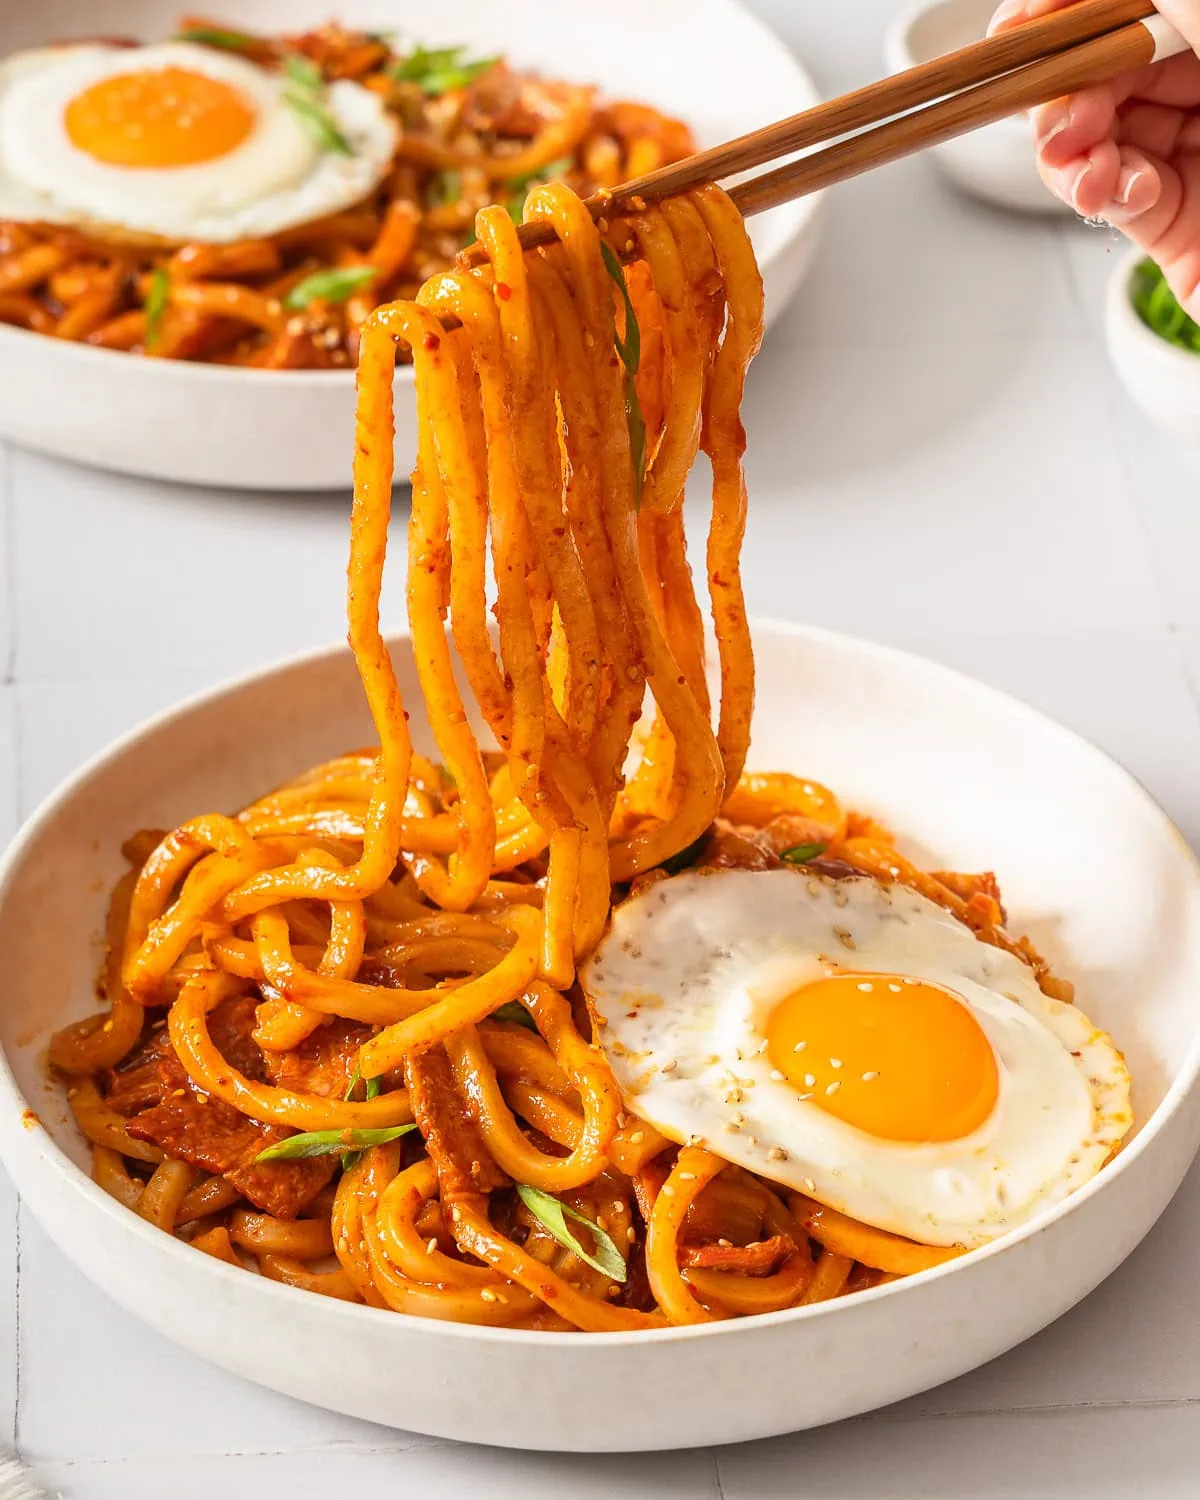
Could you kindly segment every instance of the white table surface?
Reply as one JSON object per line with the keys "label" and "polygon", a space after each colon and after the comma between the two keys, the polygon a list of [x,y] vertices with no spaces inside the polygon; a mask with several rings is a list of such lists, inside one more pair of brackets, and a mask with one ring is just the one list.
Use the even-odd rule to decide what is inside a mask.
{"label": "white table surface", "polygon": [[[757,363],[746,411],[752,508],[745,567],[753,609],[884,639],[968,670],[1043,708],[1092,738],[1138,775],[1193,841],[1200,842],[1200,456],[1171,446],[1128,406],[1105,360],[1098,307],[1116,239],[1071,221],[1008,218],[959,198],[918,160],[844,187],[831,200],[816,270]],[[1152,1499],[1200,1495],[1200,1168],[1140,1251],[1089,1300],[1035,1340],[970,1376],[877,1415],[823,1431],[735,1449],[651,1457],[576,1459],[473,1450],[360,1424],[252,1387],[181,1352],[111,1305],[79,1276],[2,1184],[0,1247],[0,1444],[14,1444],[47,1486],[74,1500],[278,1495],[471,1493],[478,1500],[648,1496],[852,1500],[1112,1500],[1140,1491]],[[348,497],[245,496],[180,489],[87,472],[13,450],[0,458],[0,841],[67,771],[146,714],[226,675],[341,635]],[[754,0],[832,93],[880,72],[880,37],[895,0]],[[820,1380],[820,1371],[798,1367],[780,1379]]]}

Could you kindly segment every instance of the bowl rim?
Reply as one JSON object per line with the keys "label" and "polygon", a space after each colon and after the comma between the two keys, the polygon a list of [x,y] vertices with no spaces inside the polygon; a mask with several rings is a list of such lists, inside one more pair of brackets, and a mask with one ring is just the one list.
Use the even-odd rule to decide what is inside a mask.
{"label": "bowl rim", "polygon": [[[1133,305],[1131,292],[1133,277],[1142,261],[1154,258],[1137,245],[1127,248],[1110,270],[1105,294],[1105,319],[1110,355],[1116,364],[1126,366],[1133,360],[1152,363],[1164,373],[1183,376],[1187,383],[1200,387],[1200,354],[1184,350],[1162,338],[1142,321]],[[1114,340],[1118,336],[1122,339],[1119,345]]]}
{"label": "bowl rim", "polygon": [[[926,64],[942,54],[918,55],[912,45],[912,35],[918,23],[934,11],[960,8],[975,0],[911,0],[888,25],[884,34],[883,47],[885,61],[890,73],[895,74]],[[1003,117],[982,128],[988,132],[1005,131],[1015,138],[1028,139],[1029,129],[1025,115],[1020,113]],[[953,141],[947,144],[953,146],[958,143]]]}
{"label": "bowl rim", "polygon": [[[212,1257],[196,1257],[191,1247],[157,1230],[112,1198],[58,1145],[18,1086],[5,1048],[0,1047],[0,1142],[5,1160],[17,1150],[11,1143],[38,1126],[34,1147],[42,1169],[47,1168],[86,1202],[169,1257],[185,1256],[193,1271],[214,1276],[214,1288],[225,1286],[264,1296],[284,1313],[296,1310],[300,1297],[313,1313],[338,1322],[343,1316],[386,1337],[404,1338],[413,1321],[386,1310],[319,1297],[300,1289],[257,1277],[248,1290],[244,1272]],[[835,630],[758,616],[750,618],[753,637],[777,636],[829,645],[955,685],[959,693],[1002,706],[1020,719],[1071,740],[1077,750],[1125,784],[1164,826],[1200,886],[1200,858],[1159,804],[1135,776],[1086,737],[1021,700],[954,668],[899,648]],[[1133,1137],[1090,1181],[1023,1225],[950,1261],[854,1295],[856,1308],[922,1287],[1012,1250],[1067,1217],[1135,1165],[1184,1104],[1200,1080],[1200,1021],[1170,1087]],[[38,803],[0,856],[0,906],[18,878],[27,852],[59,809],[98,772],[177,719],[272,676],[350,656],[343,642],[290,655],[231,677],[188,696],[144,720],[95,753]],[[586,1335],[586,1346],[608,1347],[711,1339],[767,1324],[783,1326],[822,1320],[846,1310],[842,1298],[821,1303],[702,1324]],[[421,1332],[431,1337],[519,1346],[560,1347],[560,1334],[420,1318]],[[388,646],[410,639],[407,629],[383,629]]]}
{"label": "bowl rim", "polygon": [[[0,323],[0,351],[10,342],[18,355],[24,343],[35,341],[42,346],[55,346],[65,361],[74,358],[114,371],[131,358],[156,368],[156,379],[180,381],[223,381],[257,390],[339,389],[356,383],[356,365],[326,370],[266,370],[253,367],[184,360],[156,359],[152,356],[62,340],[8,323]],[[713,0],[765,45],[772,45],[792,71],[797,89],[803,96],[802,109],[818,106],[824,98],[808,66],[777,30],[741,0]],[[824,189],[773,209],[780,227],[779,242],[757,262],[764,278],[775,262],[787,256],[818,217],[829,189]],[[415,384],[413,366],[396,364],[394,379],[404,385]]]}

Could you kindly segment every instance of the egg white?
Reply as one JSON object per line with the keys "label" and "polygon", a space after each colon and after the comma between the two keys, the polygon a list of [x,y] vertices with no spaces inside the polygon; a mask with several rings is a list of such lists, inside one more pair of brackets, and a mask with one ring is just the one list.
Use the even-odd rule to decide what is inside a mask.
{"label": "egg white", "polygon": [[[978,1245],[1020,1225],[1089,1180],[1106,1162],[1131,1124],[1128,1072],[1116,1047],[1077,1008],[1044,996],[1028,966],[1012,954],[983,943],[947,912],[912,890],[860,878],[835,881],[792,870],[760,871],[691,872],[653,885],[615,910],[610,931],[580,975],[602,1043],[630,1109],[677,1142],[704,1142],[718,1155],[876,1227],[931,1245]],[[914,1144],[882,1140],[828,1114],[775,1072],[766,1052],[766,1019],[780,999],[834,969],[906,975],[950,988],[970,1009],[994,1050],[999,1074],[998,1100],[982,1127],[957,1140]]]}
{"label": "egg white", "polygon": [[[351,156],[324,150],[284,99],[284,78],[239,58],[183,42],[133,49],[99,45],[65,46],[18,54],[0,63],[0,218],[119,230],[169,239],[221,243],[247,237],[265,237],[361,202],[379,183],[392,163],[398,128],[376,95],[354,83],[338,80],[326,91],[324,105],[353,149]],[[235,149],[211,161],[177,168],[130,168],[101,163],[74,145],[65,127],[65,112],[72,99],[107,77],[168,67],[201,73],[238,89],[253,105],[258,116],[249,137]]]}

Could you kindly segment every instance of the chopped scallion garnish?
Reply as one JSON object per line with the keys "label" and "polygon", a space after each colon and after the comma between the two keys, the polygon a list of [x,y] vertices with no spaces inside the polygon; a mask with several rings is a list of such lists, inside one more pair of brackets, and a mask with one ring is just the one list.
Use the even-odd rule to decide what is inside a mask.
{"label": "chopped scallion garnish", "polygon": [[388,1143],[403,1136],[416,1128],[414,1123],[376,1129],[353,1129],[310,1132],[297,1134],[263,1150],[254,1159],[257,1163],[283,1160],[302,1160],[367,1148]]}
{"label": "chopped scallion garnish", "polygon": [[[608,1234],[594,1223],[553,1196],[526,1184],[516,1184],[516,1191],[523,1204],[557,1242],[575,1254],[588,1265],[615,1281],[624,1283],[627,1277],[626,1262]],[[586,1228],[593,1237],[595,1253],[589,1253],[567,1226],[568,1219]]]}
{"label": "chopped scallion garnish", "polygon": [[299,310],[318,300],[333,303],[342,303],[377,276],[377,269],[372,266],[333,268],[315,272],[295,285],[284,299],[284,306],[290,310]]}

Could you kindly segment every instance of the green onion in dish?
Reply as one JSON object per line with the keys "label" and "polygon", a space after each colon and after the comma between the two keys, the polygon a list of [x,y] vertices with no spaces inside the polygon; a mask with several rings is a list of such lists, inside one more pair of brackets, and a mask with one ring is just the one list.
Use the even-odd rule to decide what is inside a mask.
{"label": "green onion in dish", "polygon": [[803,865],[816,858],[825,851],[827,845],[817,842],[793,846],[782,851],[779,857],[786,863],[794,865]]}
{"label": "green onion in dish", "polygon": [[[627,1278],[626,1262],[610,1236],[594,1223],[553,1196],[526,1184],[516,1184],[516,1191],[523,1204],[556,1241],[575,1254],[588,1265],[617,1282],[624,1283]],[[593,1237],[595,1253],[589,1253],[567,1226],[568,1219],[586,1228]]]}
{"label": "green onion in dish", "polygon": [[305,124],[323,149],[343,155],[353,155],[352,147],[326,106],[324,81],[320,71],[310,59],[299,54],[290,54],[285,61],[283,70],[287,83],[283,93],[283,100]]}
{"label": "green onion in dish", "polygon": [[256,1163],[276,1161],[303,1160],[386,1144],[403,1136],[416,1129],[414,1122],[398,1126],[375,1129],[353,1129],[310,1132],[297,1134],[263,1150],[254,1159]]}
{"label": "green onion in dish", "polygon": [[1142,322],[1164,341],[1190,353],[1200,353],[1200,327],[1182,308],[1172,292],[1162,271],[1152,259],[1146,257],[1134,270],[1130,296],[1132,304]]}
{"label": "green onion in dish", "polygon": [[366,265],[355,267],[333,268],[316,272],[305,278],[294,286],[284,299],[284,307],[290,310],[302,310],[315,301],[334,303],[344,302],[358,290],[374,279],[377,274],[376,267]]}
{"label": "green onion in dish", "polygon": [[468,86],[500,60],[494,56],[472,60],[464,58],[465,45],[458,46],[430,50],[419,45],[405,58],[393,64],[389,69],[390,76],[398,81],[414,83],[429,95],[435,97],[447,92]]}
{"label": "green onion in dish", "polygon": [[537,1031],[536,1023],[524,1006],[515,1001],[510,1001],[501,1006],[491,1015],[489,1019],[517,1024],[535,1032]]}
{"label": "green onion in dish", "polygon": [[640,331],[621,265],[615,251],[603,241],[600,248],[606,269],[621,293],[625,310],[625,331],[623,337],[615,336],[616,349],[626,369],[624,392],[634,478],[635,506],[640,511],[645,475],[646,429],[637,389],[636,378],[640,364]]}
{"label": "green onion in dish", "polygon": [[144,347],[149,351],[157,346],[161,337],[162,324],[169,301],[169,279],[166,269],[160,266],[153,272],[145,303],[145,324]]}
{"label": "green onion in dish", "polygon": [[239,52],[251,50],[261,45],[261,39],[249,34],[223,28],[198,25],[185,28],[176,34],[174,41],[187,42],[219,49]]}

